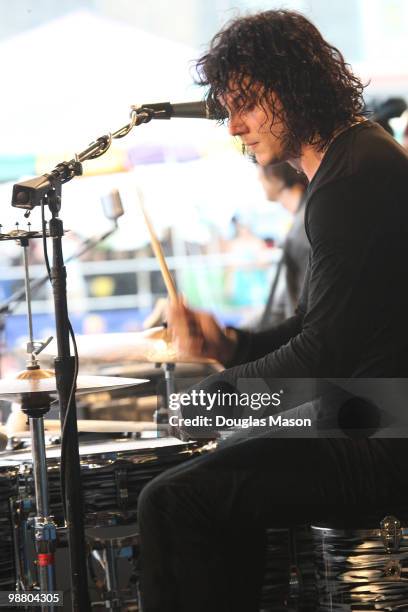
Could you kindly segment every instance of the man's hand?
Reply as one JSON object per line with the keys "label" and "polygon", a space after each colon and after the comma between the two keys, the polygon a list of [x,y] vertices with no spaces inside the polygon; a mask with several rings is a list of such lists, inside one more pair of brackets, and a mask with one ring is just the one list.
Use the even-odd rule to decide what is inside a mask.
{"label": "man's hand", "polygon": [[167,315],[168,328],[172,336],[172,339],[178,349],[182,352],[192,356],[211,358],[223,363],[229,362],[232,358],[235,352],[236,344],[236,338],[234,334],[228,333],[219,324],[211,314],[201,311],[196,311],[187,307],[181,299],[177,302],[170,302],[168,306]]}

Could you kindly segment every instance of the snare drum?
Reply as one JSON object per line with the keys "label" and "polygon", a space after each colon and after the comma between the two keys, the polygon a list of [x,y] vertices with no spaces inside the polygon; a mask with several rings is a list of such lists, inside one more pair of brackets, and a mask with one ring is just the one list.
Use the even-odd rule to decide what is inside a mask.
{"label": "snare drum", "polygon": [[[160,438],[148,440],[119,440],[83,443],[79,446],[84,505],[85,521],[86,526],[102,526],[135,521],[137,501],[142,487],[159,473],[188,459],[199,455],[203,449],[203,445],[195,442],[186,443],[174,438]],[[62,500],[60,486],[60,466],[61,446],[46,448],[50,507],[50,512],[55,518],[57,524],[62,524],[63,520]],[[23,490],[26,496],[33,496],[32,454],[24,450],[13,453],[13,458],[21,463],[20,477]]]}
{"label": "snare drum", "polygon": [[13,526],[11,518],[11,502],[13,498],[17,497],[18,491],[18,463],[6,461],[0,460],[0,538],[1,542],[0,551],[0,590],[15,590],[15,565],[13,535]]}

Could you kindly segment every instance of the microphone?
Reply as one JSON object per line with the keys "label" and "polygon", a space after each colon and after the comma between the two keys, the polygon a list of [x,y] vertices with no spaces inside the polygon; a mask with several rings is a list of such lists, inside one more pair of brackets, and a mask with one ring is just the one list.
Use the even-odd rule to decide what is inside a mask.
{"label": "microphone", "polygon": [[131,108],[139,114],[144,112],[148,114],[150,119],[160,119],[181,118],[192,118],[215,119],[215,115],[211,111],[208,105],[205,101],[198,101],[194,102],[189,102],[172,104],[168,102],[145,104],[138,106],[134,104]]}

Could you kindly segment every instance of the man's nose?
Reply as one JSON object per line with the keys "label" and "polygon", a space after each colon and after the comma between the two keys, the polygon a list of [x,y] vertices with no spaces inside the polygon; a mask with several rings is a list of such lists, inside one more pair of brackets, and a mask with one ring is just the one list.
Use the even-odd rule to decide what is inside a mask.
{"label": "man's nose", "polygon": [[245,123],[243,119],[242,113],[231,113],[228,122],[228,127],[229,133],[233,136],[238,136],[246,132],[247,128]]}

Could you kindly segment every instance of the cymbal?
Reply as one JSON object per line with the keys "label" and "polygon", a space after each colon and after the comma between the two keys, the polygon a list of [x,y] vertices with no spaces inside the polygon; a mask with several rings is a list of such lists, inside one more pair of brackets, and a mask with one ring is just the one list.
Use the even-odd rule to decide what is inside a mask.
{"label": "cymbal", "polygon": [[[156,424],[154,421],[126,421],[104,420],[83,420],[79,419],[77,423],[78,432],[83,433],[138,433],[148,431],[155,431],[160,428],[167,427]],[[52,434],[57,435],[61,432],[60,420],[50,419],[45,419],[44,424],[45,434],[48,435]],[[0,426],[0,437],[8,434],[9,437],[22,438],[26,438],[30,437],[30,433],[29,429],[25,430],[9,432],[6,431],[6,426]]]}
{"label": "cymbal", "polygon": [[[129,362],[121,364],[119,363],[113,364],[101,365],[98,370],[98,374],[107,376],[142,377],[149,378],[149,381],[155,383],[162,379],[162,373],[161,369],[156,367],[154,363],[142,363],[138,362],[134,363]],[[178,376],[180,376],[192,379],[196,378],[200,380],[220,370],[214,366],[219,364],[213,363],[179,363],[177,368]]]}
{"label": "cymbal", "polygon": [[[14,229],[7,233],[0,233],[0,241],[7,241],[12,240],[16,241],[25,239],[26,240],[36,238],[42,238],[43,234],[42,230],[40,231],[32,230],[28,230]],[[46,237],[50,237],[49,230],[46,230]],[[64,230],[65,235],[69,230]]]}
{"label": "cymbal", "polygon": [[[31,394],[47,394],[53,396],[57,396],[56,380],[54,376],[49,378],[29,379],[6,379],[0,380],[0,398],[3,399],[17,401],[22,398]],[[76,393],[81,394],[112,390],[118,388],[135,386],[147,382],[147,379],[124,378],[117,377],[93,376],[80,375],[77,379],[77,388]]]}
{"label": "cymbal", "polygon": [[[139,332],[93,334],[76,336],[78,351],[81,363],[91,362],[101,364],[108,364],[116,362],[125,363],[131,362],[166,363],[216,363],[214,360],[202,357],[192,356],[178,350],[171,340],[168,330],[162,326]],[[50,355],[55,357],[57,350],[55,339],[42,351],[41,356]]]}

